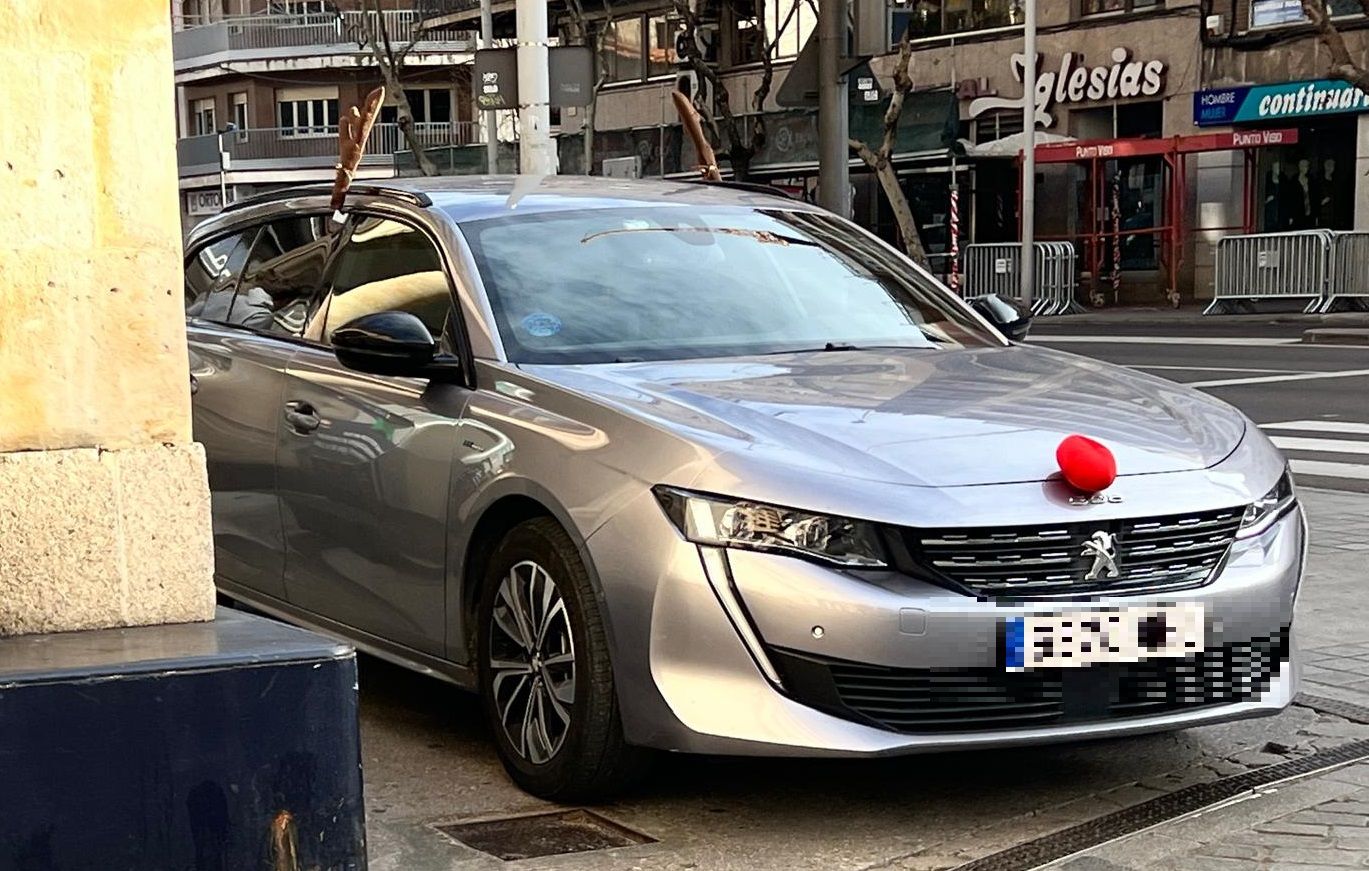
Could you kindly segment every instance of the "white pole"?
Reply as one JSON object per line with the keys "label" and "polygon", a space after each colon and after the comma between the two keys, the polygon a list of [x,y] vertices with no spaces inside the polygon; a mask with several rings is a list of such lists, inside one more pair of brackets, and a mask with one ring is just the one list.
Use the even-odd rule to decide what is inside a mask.
{"label": "white pole", "polygon": [[546,0],[516,0],[517,62],[519,94],[519,128],[520,170],[522,174],[542,176],[555,174],[557,163],[553,143],[550,137],[548,16]]}
{"label": "white pole", "polygon": [[[486,144],[487,174],[498,174],[498,123],[496,110],[485,110],[483,114],[483,124],[485,128]],[[491,0],[481,0],[481,30],[480,47],[486,49],[493,48],[493,33]]]}
{"label": "white pole", "polygon": [[1037,71],[1036,29],[1036,0],[1024,0],[1025,15],[1024,28],[1023,108],[1024,136],[1021,213],[1022,232],[1020,262],[1020,294],[1023,304],[1030,307],[1034,296],[1034,274],[1035,140],[1035,91]]}

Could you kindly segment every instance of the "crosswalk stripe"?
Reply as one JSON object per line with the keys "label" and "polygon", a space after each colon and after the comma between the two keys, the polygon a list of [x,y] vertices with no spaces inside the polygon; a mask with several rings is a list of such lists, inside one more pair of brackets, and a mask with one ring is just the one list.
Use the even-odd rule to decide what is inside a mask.
{"label": "crosswalk stripe", "polygon": [[1210,387],[1248,385],[1293,381],[1318,380],[1334,378],[1361,377],[1369,374],[1369,368],[1358,370],[1349,370],[1249,377],[1202,381],[1185,382],[1186,387]]}
{"label": "crosswalk stripe", "polygon": [[1261,429],[1291,430],[1365,435],[1369,435],[1369,423],[1329,420],[1297,420],[1281,422],[1260,424]]}
{"label": "crosswalk stripe", "polygon": [[1285,450],[1304,451],[1316,451],[1330,453],[1353,454],[1369,454],[1369,441],[1358,441],[1343,439],[1332,439],[1279,436],[1271,436],[1271,441],[1278,447]]}
{"label": "crosswalk stripe", "polygon": [[1362,465],[1324,461],[1292,459],[1290,463],[1293,473],[1300,475],[1311,475],[1323,477],[1342,478],[1361,480],[1369,480],[1369,465]]}

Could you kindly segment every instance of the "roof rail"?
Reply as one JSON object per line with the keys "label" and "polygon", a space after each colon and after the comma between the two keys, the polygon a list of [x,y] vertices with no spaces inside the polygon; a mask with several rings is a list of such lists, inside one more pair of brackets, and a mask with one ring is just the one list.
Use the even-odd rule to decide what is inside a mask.
{"label": "roof rail", "polygon": [[766,184],[727,180],[712,180],[700,178],[684,179],[688,183],[692,183],[771,195],[789,199],[795,199],[792,195],[782,189]]}
{"label": "roof rail", "polygon": [[[227,212],[251,206],[297,196],[332,194],[332,183],[297,185],[264,192],[235,201],[224,207],[222,211]],[[396,199],[421,207],[432,206],[432,200],[423,192],[371,184],[354,184],[349,187],[348,193]]]}

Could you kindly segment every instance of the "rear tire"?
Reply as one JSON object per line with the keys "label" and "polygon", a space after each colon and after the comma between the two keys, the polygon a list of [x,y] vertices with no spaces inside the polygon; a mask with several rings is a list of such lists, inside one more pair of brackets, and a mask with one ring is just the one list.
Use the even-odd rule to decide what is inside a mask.
{"label": "rear tire", "polygon": [[537,518],[512,528],[497,545],[485,576],[477,614],[479,679],[483,707],[506,771],[522,789],[539,797],[564,803],[603,800],[618,794],[645,774],[650,762],[649,752],[625,743],[603,618],[587,572],[568,533],[552,518]]}

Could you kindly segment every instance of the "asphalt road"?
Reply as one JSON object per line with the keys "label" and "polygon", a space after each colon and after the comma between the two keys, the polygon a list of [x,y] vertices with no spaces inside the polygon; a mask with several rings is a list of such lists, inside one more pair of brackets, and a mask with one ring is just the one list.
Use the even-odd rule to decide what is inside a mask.
{"label": "asphalt road", "polygon": [[1172,330],[1179,335],[1142,334],[1108,328],[1104,336],[1079,328],[1066,333],[1068,321],[1036,332],[1032,342],[1134,368],[1202,389],[1240,408],[1258,424],[1290,458],[1299,485],[1369,493],[1369,347],[1303,344],[1297,340],[1302,329],[1276,325],[1257,330],[1259,335],[1194,335],[1188,330]]}

